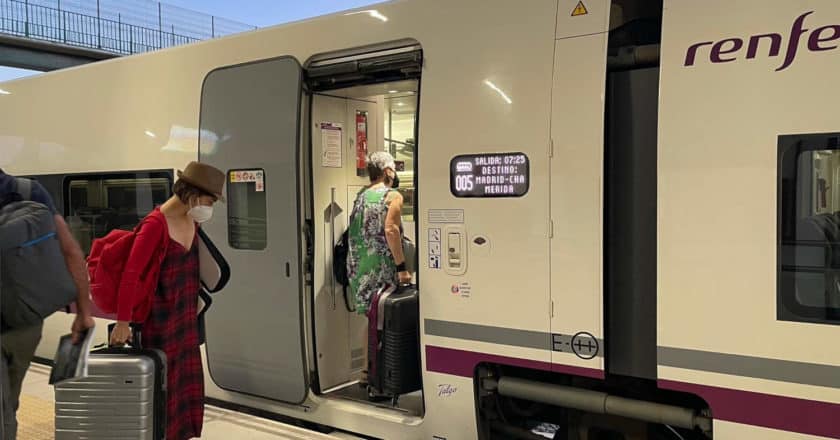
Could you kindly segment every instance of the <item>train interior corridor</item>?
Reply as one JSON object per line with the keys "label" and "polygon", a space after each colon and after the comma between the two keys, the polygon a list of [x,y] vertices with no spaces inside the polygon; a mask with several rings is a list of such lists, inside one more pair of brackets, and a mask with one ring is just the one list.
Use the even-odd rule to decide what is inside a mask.
{"label": "train interior corridor", "polygon": [[[312,266],[314,346],[318,380],[314,390],[330,398],[348,399],[395,410],[411,416],[423,416],[423,394],[419,388],[396,399],[373,399],[363,385],[367,364],[368,321],[365,315],[357,313],[353,293],[338,283],[332,271],[334,246],[347,228],[356,195],[369,184],[365,163],[365,155],[378,151],[388,151],[394,158],[400,183],[398,189],[404,200],[401,219],[405,238],[412,244],[416,243],[416,173],[417,119],[419,80],[403,80],[318,92],[312,95],[310,120],[311,167],[314,243]],[[416,245],[408,245],[406,259],[416,283]]]}

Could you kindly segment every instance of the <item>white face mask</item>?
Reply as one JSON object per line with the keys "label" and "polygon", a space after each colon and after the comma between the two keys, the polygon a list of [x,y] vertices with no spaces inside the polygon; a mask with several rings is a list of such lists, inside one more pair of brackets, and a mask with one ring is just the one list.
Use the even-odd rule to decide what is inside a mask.
{"label": "white face mask", "polygon": [[209,220],[212,216],[213,212],[213,207],[211,206],[198,205],[193,207],[188,211],[188,215],[196,222],[200,224],[205,222]]}

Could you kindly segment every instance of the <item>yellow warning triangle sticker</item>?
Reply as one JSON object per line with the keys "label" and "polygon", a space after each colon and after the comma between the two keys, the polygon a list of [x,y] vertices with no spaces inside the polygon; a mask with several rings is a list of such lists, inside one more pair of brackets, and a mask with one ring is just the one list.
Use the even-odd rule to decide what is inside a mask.
{"label": "yellow warning triangle sticker", "polygon": [[584,1],[579,1],[577,5],[570,16],[574,17],[578,16],[587,15],[588,11],[583,2]]}

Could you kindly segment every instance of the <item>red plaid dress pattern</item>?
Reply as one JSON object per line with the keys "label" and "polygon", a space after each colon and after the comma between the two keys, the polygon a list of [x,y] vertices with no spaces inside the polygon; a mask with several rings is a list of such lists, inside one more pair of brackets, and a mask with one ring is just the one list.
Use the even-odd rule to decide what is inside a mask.
{"label": "red plaid dress pattern", "polygon": [[143,343],[145,347],[163,350],[167,357],[167,440],[180,440],[201,437],[204,408],[204,380],[199,345],[197,316],[198,294],[200,286],[197,242],[200,238],[196,235],[189,251],[175,240],[170,240],[161,269],[158,286],[152,301],[150,314],[143,326]]}

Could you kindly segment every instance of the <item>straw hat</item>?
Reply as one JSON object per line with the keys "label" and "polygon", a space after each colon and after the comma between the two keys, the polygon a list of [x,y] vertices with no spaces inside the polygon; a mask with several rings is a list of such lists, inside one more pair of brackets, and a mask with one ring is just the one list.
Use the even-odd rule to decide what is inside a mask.
{"label": "straw hat", "polygon": [[215,196],[219,200],[224,201],[223,190],[226,177],[225,173],[212,166],[194,161],[189,163],[183,171],[180,170],[176,173],[179,179],[206,192]]}

